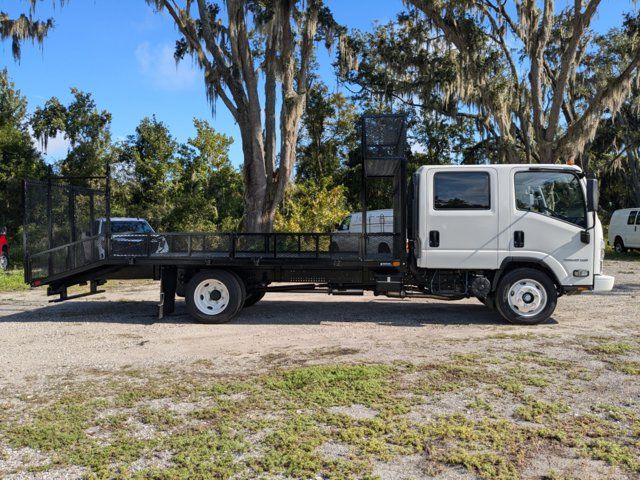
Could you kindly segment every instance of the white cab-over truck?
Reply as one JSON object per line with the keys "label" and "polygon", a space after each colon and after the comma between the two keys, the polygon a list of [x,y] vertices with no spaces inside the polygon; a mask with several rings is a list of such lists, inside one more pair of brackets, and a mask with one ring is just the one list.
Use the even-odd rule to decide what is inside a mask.
{"label": "white cab-over truck", "polygon": [[606,293],[613,288],[614,278],[603,274],[604,242],[602,225],[595,211],[597,203],[597,184],[584,176],[579,168],[561,165],[497,165],[483,166],[422,167],[415,173],[413,181],[412,249],[415,260],[414,270],[417,276],[433,275],[425,272],[459,271],[475,277],[470,287],[472,292],[498,310],[508,320],[523,323],[534,323],[546,319],[553,313],[558,295],[592,290]]}
{"label": "white cab-over truck", "polygon": [[[333,295],[352,295],[367,292],[395,298],[434,298],[443,301],[476,297],[511,323],[534,324],[546,321],[553,313],[560,296],[588,291],[607,292],[613,288],[614,278],[603,273],[604,243],[602,227],[597,215],[598,184],[573,165],[542,165],[422,166],[407,180],[403,117],[390,115],[363,118],[363,186],[368,178],[382,177],[393,181],[393,210],[352,214],[353,228],[345,224],[334,233],[137,233],[130,236],[137,248],[121,249],[118,245],[129,245],[127,234],[112,232],[109,221],[95,237],[78,239],[74,232],[88,229],[78,223],[80,207],[89,205],[87,222],[110,217],[108,175],[105,191],[56,186],[50,182],[25,182],[25,278],[33,286],[48,285],[48,294],[68,300],[67,287],[90,282],[92,295],[99,285],[112,278],[153,278],[161,281],[161,314],[172,313],[176,295],[185,297],[188,312],[201,323],[221,323],[233,319],[242,309],[258,302],[268,292],[288,292],[320,290]],[[70,243],[56,244],[65,212],[69,212]],[[46,198],[62,199],[59,207],[49,199],[46,209],[33,202]],[[366,191],[363,187],[362,205],[367,205]],[[375,308],[375,302],[362,307]],[[160,237],[164,248],[157,248]]]}

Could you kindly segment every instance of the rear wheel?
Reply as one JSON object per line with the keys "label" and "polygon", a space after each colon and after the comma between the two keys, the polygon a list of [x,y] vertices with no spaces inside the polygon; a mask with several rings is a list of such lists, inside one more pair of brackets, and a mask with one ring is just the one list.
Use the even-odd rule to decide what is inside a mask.
{"label": "rear wheel", "polygon": [[496,294],[496,306],[500,314],[508,321],[516,324],[533,325],[547,321],[555,310],[557,302],[557,290],[555,284],[546,273],[535,269],[527,268],[520,268],[507,273],[499,282]]}
{"label": "rear wheel", "polygon": [[621,237],[616,237],[614,243],[614,250],[618,253],[623,253],[627,252],[627,250]]}
{"label": "rear wheel", "polygon": [[247,294],[244,303],[244,308],[247,308],[252,306],[259,302],[265,296],[266,292],[262,291],[257,291],[259,292],[247,292]]}
{"label": "rear wheel", "polygon": [[4,250],[0,256],[0,270],[5,271],[8,269],[9,263],[8,253]]}
{"label": "rear wheel", "polygon": [[188,313],[199,322],[209,324],[216,324],[225,323],[233,319],[241,308],[245,299],[244,285],[238,277],[230,272],[222,270],[201,271],[193,277],[189,282],[186,289],[186,301]]}

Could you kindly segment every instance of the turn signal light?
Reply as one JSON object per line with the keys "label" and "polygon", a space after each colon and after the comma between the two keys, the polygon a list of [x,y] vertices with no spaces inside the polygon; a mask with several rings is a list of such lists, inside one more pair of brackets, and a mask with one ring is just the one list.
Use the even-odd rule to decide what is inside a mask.
{"label": "turn signal light", "polygon": [[575,277],[584,278],[589,276],[589,271],[587,270],[574,270],[573,272],[573,276]]}
{"label": "turn signal light", "polygon": [[393,261],[392,264],[393,267],[397,267],[401,266],[401,262],[399,261]]}

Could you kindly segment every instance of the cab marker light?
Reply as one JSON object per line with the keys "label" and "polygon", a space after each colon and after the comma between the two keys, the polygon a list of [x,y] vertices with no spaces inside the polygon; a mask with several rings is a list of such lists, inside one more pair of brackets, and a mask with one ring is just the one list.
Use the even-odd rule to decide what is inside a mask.
{"label": "cab marker light", "polygon": [[587,270],[574,270],[573,272],[573,276],[576,277],[582,278],[590,276],[589,275],[589,271]]}

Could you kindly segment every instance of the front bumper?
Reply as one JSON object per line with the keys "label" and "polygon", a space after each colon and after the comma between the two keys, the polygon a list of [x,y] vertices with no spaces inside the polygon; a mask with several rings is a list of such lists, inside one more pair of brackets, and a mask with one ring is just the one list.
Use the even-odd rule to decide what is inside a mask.
{"label": "front bumper", "polygon": [[593,292],[608,292],[612,290],[616,279],[612,276],[604,275],[594,275],[594,285]]}

